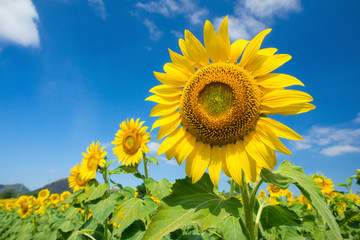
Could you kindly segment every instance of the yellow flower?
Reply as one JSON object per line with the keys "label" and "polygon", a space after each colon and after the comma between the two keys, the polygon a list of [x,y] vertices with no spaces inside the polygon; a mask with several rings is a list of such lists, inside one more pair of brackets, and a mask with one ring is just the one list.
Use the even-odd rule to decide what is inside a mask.
{"label": "yellow flower", "polygon": [[175,158],[180,165],[186,159],[185,172],[191,178],[193,183],[198,182],[208,167],[210,177],[214,185],[217,186],[221,170],[228,176],[234,179],[237,184],[242,185],[242,169],[245,173],[247,181],[256,181],[258,173],[257,168],[273,169],[277,162],[274,150],[286,154],[292,154],[277,137],[295,140],[303,140],[300,136],[288,127],[266,116],[276,114],[291,115],[311,111],[315,106],[307,102],[314,100],[311,96],[301,91],[284,89],[292,85],[304,85],[294,77],[288,75],[271,72],[290,60],[291,56],[284,54],[274,54],[278,50],[274,48],[260,49],[262,41],[271,29],[264,30],[250,41],[239,40],[230,45],[228,30],[228,17],[224,18],[217,35],[210,21],[206,21],[204,29],[204,47],[193,34],[185,30],[185,40],[179,39],[179,45],[183,56],[169,50],[172,62],[164,65],[165,73],[154,72],[155,76],[162,84],[151,89],[150,92],[154,94],[146,99],[158,103],[152,110],[150,116],[162,116],[152,124],[152,128],[159,127],[158,140],[166,137],[158,149],[158,155],[164,153],[168,159]]}
{"label": "yellow flower", "polygon": [[350,200],[354,201],[360,204],[360,197],[357,195],[353,193],[351,194],[344,195],[346,196],[344,197]]}
{"label": "yellow flower", "polygon": [[90,179],[85,178],[81,172],[80,169],[80,164],[76,165],[71,169],[71,173],[68,179],[69,187],[75,192],[81,189],[85,188],[86,184]]}
{"label": "yellow flower", "polygon": [[270,197],[269,199],[265,199],[265,200],[273,205],[279,204],[279,203],[276,199],[275,197]]}
{"label": "yellow flower", "polygon": [[262,189],[259,193],[259,199],[265,199],[266,195],[265,191],[263,190]]}
{"label": "yellow flower", "polygon": [[316,185],[322,189],[321,192],[325,195],[330,195],[334,190],[334,186],[333,181],[330,180],[332,179],[328,179],[321,175],[319,175],[317,174],[312,176],[313,180],[318,184]]}
{"label": "yellow flower", "polygon": [[273,184],[269,183],[269,187],[268,185],[267,189],[271,197],[275,197],[274,198],[283,196],[283,194],[284,190],[283,190],[277,186]]}
{"label": "yellow flower", "polygon": [[334,208],[336,211],[338,215],[340,215],[345,212],[347,207],[347,203],[344,201],[340,200],[338,201],[337,201],[335,206]]}
{"label": "yellow flower", "polygon": [[49,198],[50,199],[50,203],[54,205],[56,205],[60,203],[60,198],[59,194],[55,193],[56,194],[51,194]]}
{"label": "yellow flower", "polygon": [[306,197],[303,195],[301,195],[300,199],[300,203],[301,203],[307,206],[307,210],[311,210],[312,208],[311,204],[307,202]]}
{"label": "yellow flower", "polygon": [[106,162],[104,158],[107,153],[107,152],[102,150],[106,147],[102,147],[100,150],[100,145],[98,141],[96,144],[93,141],[92,144],[87,149],[87,153],[82,153],[84,157],[82,162],[81,165],[81,171],[85,178],[91,179],[95,178],[96,173],[98,166],[103,166]]}
{"label": "yellow flower", "polygon": [[160,200],[155,196],[151,196],[150,198],[155,202],[158,202],[156,203],[160,204]]}
{"label": "yellow flower", "polygon": [[68,191],[64,191],[60,196],[60,201],[63,202],[63,201],[71,196],[71,193]]}
{"label": "yellow flower", "polygon": [[48,189],[44,189],[42,190],[38,193],[38,194],[37,198],[42,201],[46,200],[50,195],[50,191]]}
{"label": "yellow flower", "polygon": [[17,200],[17,204],[16,204],[19,208],[17,212],[20,218],[25,218],[29,216],[30,216],[32,209],[32,205],[28,196],[22,196]]}
{"label": "yellow flower", "polygon": [[286,194],[283,194],[287,197],[286,198],[290,203],[293,199],[293,193],[289,190],[288,189],[284,190],[284,192]]}
{"label": "yellow flower", "polygon": [[131,165],[140,164],[144,152],[149,153],[149,150],[146,144],[150,141],[150,137],[149,133],[145,132],[148,127],[142,127],[144,121],[139,123],[139,117],[135,122],[133,118],[130,120],[124,121],[120,124],[120,128],[116,134],[115,139],[112,143],[116,146],[113,149],[114,155],[118,157],[119,163],[126,166]]}

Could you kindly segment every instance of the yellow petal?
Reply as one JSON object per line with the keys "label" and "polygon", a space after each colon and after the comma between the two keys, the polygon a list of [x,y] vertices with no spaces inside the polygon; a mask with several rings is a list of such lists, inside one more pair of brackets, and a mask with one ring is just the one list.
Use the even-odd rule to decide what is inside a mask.
{"label": "yellow petal", "polygon": [[316,108],[313,104],[307,103],[301,103],[297,104],[292,104],[282,107],[277,107],[273,108],[265,106],[261,109],[261,113],[268,114],[283,114],[284,116],[289,115],[293,115],[302,113],[307,112]]}
{"label": "yellow petal", "polygon": [[242,186],[242,168],[240,162],[241,161],[240,157],[239,152],[236,148],[235,144],[227,144],[226,146],[225,144],[226,152],[226,162],[227,166],[232,178],[233,178],[235,182],[241,186]]}
{"label": "yellow petal", "polygon": [[226,16],[220,26],[218,34],[218,37],[220,45],[221,48],[219,49],[220,53],[220,59],[221,61],[225,61],[228,59],[230,52],[230,42],[228,30],[228,16]]}
{"label": "yellow petal", "polygon": [[263,55],[269,56],[274,55],[277,51],[279,49],[273,48],[263,48],[265,49],[260,49],[258,52],[258,54]]}
{"label": "yellow petal", "polygon": [[179,87],[176,87],[164,85],[158,85],[149,90],[149,92],[153,93],[157,95],[169,97],[175,96],[179,96],[181,95],[183,90]]}
{"label": "yellow petal", "polygon": [[261,85],[262,87],[269,88],[282,88],[294,85],[297,85],[304,86],[304,84],[296,78],[292,76],[284,74],[272,73],[270,73],[256,79],[257,84]]}
{"label": "yellow petal", "polygon": [[166,151],[168,150],[174,145],[184,136],[186,131],[185,128],[181,127],[172,132],[168,137],[166,137],[160,145],[158,149],[157,155],[161,155],[162,154]]}
{"label": "yellow petal", "polygon": [[265,125],[271,129],[278,137],[294,140],[303,140],[303,138],[293,130],[281,123],[273,119],[267,118],[263,118],[261,117],[258,121],[257,125],[258,124],[263,125],[261,126]]}
{"label": "yellow petal", "polygon": [[256,77],[264,75],[273,71],[281,66],[292,58],[290,55],[286,54],[276,54],[278,55],[269,56],[267,60],[263,63],[263,65],[252,73],[253,76]]}
{"label": "yellow petal", "polygon": [[263,97],[261,103],[264,107],[265,106],[272,108],[283,107],[288,105],[293,104],[305,103],[313,100],[313,98],[308,94],[304,92],[295,90],[275,90],[263,95]]}
{"label": "yellow petal", "polygon": [[168,49],[169,51],[170,57],[172,61],[175,65],[181,66],[184,70],[186,70],[191,73],[194,73],[195,71],[194,67],[190,64],[189,60],[185,57],[172,51],[173,50]]}
{"label": "yellow petal", "polygon": [[182,118],[179,118],[174,121],[169,123],[168,124],[161,127],[160,128],[158,133],[157,140],[158,141],[162,138],[166,136],[175,130],[180,124],[182,120],[180,119]]}
{"label": "yellow petal", "polygon": [[185,81],[186,82],[192,74],[188,71],[178,66],[173,63],[166,63],[163,67],[164,71],[167,73],[177,77],[178,78]]}
{"label": "yellow petal", "polygon": [[176,111],[179,107],[179,104],[169,105],[168,105],[159,104],[154,107],[153,107],[151,111],[150,116],[161,116],[169,114]]}
{"label": "yellow petal", "polygon": [[256,128],[256,133],[258,137],[261,141],[262,142],[271,148],[277,151],[285,154],[292,155],[292,154],[283,144],[271,130],[271,129],[266,126],[257,125]]}
{"label": "yellow petal", "polygon": [[244,138],[244,142],[245,148],[248,154],[260,165],[268,169],[273,170],[276,164],[276,156],[273,150],[268,147],[261,142],[257,137],[256,139],[256,135],[252,133],[253,134],[249,134]]}
{"label": "yellow petal", "polygon": [[176,145],[175,152],[175,158],[179,165],[183,164],[182,163],[189,155],[194,149],[195,144],[196,142],[196,138],[195,138],[190,134],[186,133],[184,136]]}
{"label": "yellow petal", "polygon": [[229,145],[230,144],[228,144],[224,146],[221,149],[221,153],[222,165],[222,169],[225,175],[231,178],[231,175],[228,169],[226,162],[227,152],[227,148],[229,148],[225,146]]}
{"label": "yellow petal", "polygon": [[251,160],[253,159],[249,159],[249,158],[246,152],[243,141],[237,141],[235,145],[236,145],[237,150],[239,153],[238,163],[244,171],[246,177],[250,179],[253,182],[255,182],[256,178],[256,163]]}
{"label": "yellow petal", "polygon": [[155,128],[161,126],[165,125],[169,123],[179,119],[180,118],[180,114],[179,111],[176,111],[164,116],[163,116],[155,121],[152,126],[151,131]]}
{"label": "yellow petal", "polygon": [[220,58],[220,54],[221,50],[220,42],[216,33],[210,21],[206,20],[204,28],[204,43],[206,51],[208,56],[212,61],[213,62],[218,62]]}
{"label": "yellow petal", "polygon": [[240,62],[239,65],[240,67],[244,67],[248,66],[246,64],[252,60],[257,54],[262,42],[264,38],[271,30],[272,29],[267,29],[261,32],[252,39],[247,46],[244,52]]}
{"label": "yellow petal", "polygon": [[145,101],[150,101],[155,102],[161,104],[168,105],[172,105],[177,103],[178,105],[180,102],[180,96],[168,97],[156,95],[152,95],[145,99]]}
{"label": "yellow petal", "polygon": [[248,41],[241,39],[236,41],[232,44],[231,45],[231,49],[229,58],[229,62],[234,63],[232,62],[237,62],[243,52],[245,48],[249,42],[250,41]]}
{"label": "yellow petal", "polygon": [[196,155],[193,160],[192,165],[192,170],[191,168],[192,174],[192,183],[196,183],[202,177],[206,170],[209,164],[210,160],[211,149],[210,144],[205,144],[201,142],[197,142],[196,145],[199,145],[197,154]]}
{"label": "yellow petal", "polygon": [[188,80],[186,78],[182,79],[175,75],[171,74],[162,73],[158,72],[153,72],[156,78],[162,83],[166,85],[177,87],[182,87],[186,84],[184,83]]}
{"label": "yellow petal", "polygon": [[218,181],[220,176],[222,165],[222,161],[221,152],[219,146],[214,145],[211,149],[211,153],[209,165],[209,172],[210,178],[213,184],[217,189],[218,186]]}
{"label": "yellow petal", "polygon": [[[190,32],[186,30],[185,31],[185,40],[186,48],[189,58],[195,62],[200,64],[200,66],[204,66],[208,64],[209,62],[206,52],[205,48],[204,47],[198,39]],[[198,66],[194,66],[197,67],[198,69]]]}

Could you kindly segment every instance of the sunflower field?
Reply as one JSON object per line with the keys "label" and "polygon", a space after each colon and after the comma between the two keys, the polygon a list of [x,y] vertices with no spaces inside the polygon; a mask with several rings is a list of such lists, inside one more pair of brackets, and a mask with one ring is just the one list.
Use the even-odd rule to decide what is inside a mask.
{"label": "sunflower field", "polygon": [[[117,159],[109,160],[106,152],[99,142],[92,142],[85,152],[81,163],[75,163],[68,178],[69,186],[74,193],[51,194],[46,188],[34,196],[21,196],[16,199],[0,199],[0,239],[101,239],[105,240],[116,239],[184,240],[189,239],[229,240],[236,239],[360,239],[360,196],[352,191],[353,181],[360,183],[360,169],[339,185],[344,191],[335,191],[333,181],[322,175],[306,175],[302,168],[288,161],[277,164],[276,152],[290,155],[291,153],[279,138],[299,141],[303,138],[290,128],[271,118],[272,114],[295,115],[315,109],[310,95],[304,92],[286,88],[295,85],[305,86],[299,80],[289,75],[272,72],[291,59],[289,54],[276,54],[277,48],[261,48],[262,41],[272,29],[263,30],[250,41],[240,39],[230,44],[228,29],[228,17],[224,18],[217,33],[209,20],[204,23],[204,45],[190,32],[185,30],[184,39],[179,39],[180,54],[169,50],[171,62],[164,65],[165,73],[153,72],[161,84],[150,89],[151,96],[145,99],[156,103],[149,116],[160,117],[153,124],[150,132],[140,119],[128,119],[121,123],[113,142],[113,153]],[[150,166],[158,163],[157,158],[147,156],[151,130],[158,127],[157,141],[162,140],[157,155],[165,154],[167,159],[175,159],[180,166],[184,162],[186,177],[172,183],[165,179],[157,181],[149,177]],[[114,175],[127,174],[142,180],[143,184],[136,189],[114,181]],[[229,179],[228,191],[219,192],[218,183],[222,171]]]}

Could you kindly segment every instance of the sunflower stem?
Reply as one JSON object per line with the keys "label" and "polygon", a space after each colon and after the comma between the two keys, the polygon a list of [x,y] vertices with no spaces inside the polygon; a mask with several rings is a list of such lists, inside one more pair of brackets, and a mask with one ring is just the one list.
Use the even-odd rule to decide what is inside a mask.
{"label": "sunflower stem", "polygon": [[[104,239],[107,240],[108,238],[108,221],[107,217],[104,221],[103,226],[104,224]],[[106,168],[108,168],[105,164],[104,171],[102,173],[105,184],[106,184],[110,183],[108,181],[108,169]],[[106,190],[104,197],[103,195],[103,199],[104,199],[108,198],[110,194],[110,190],[108,190],[107,192]]]}
{"label": "sunflower stem", "polygon": [[246,183],[245,174],[243,170],[242,172],[242,183],[241,190],[244,207],[245,217],[245,223],[247,230],[248,228],[249,235],[248,239],[253,240],[254,238],[254,231],[253,212],[253,206],[250,205],[250,197],[248,188],[248,184]]}
{"label": "sunflower stem", "polygon": [[146,196],[149,196],[149,194],[148,190],[146,186],[146,179],[148,179],[148,163],[145,153],[143,153],[144,166],[144,170],[145,176],[144,183],[146,194]]}
{"label": "sunflower stem", "polygon": [[260,204],[257,214],[256,220],[255,221],[255,225],[254,234],[255,240],[259,239],[258,238],[258,232],[260,219],[262,211],[264,207],[264,205]]}
{"label": "sunflower stem", "polygon": [[231,179],[230,184],[230,197],[233,197],[234,187],[235,189],[235,183],[233,179]]}
{"label": "sunflower stem", "polygon": [[252,207],[252,209],[255,203],[256,195],[259,188],[263,182],[263,179],[260,179],[260,180],[256,185],[254,189],[252,190],[250,200],[250,207]]}

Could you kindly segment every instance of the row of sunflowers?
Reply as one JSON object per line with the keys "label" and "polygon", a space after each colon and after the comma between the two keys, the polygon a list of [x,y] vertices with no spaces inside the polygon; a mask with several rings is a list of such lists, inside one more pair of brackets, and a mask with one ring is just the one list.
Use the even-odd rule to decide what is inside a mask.
{"label": "row of sunflowers", "polygon": [[[0,237],[4,239],[165,239],[231,239],[360,239],[360,209],[359,196],[352,192],[352,180],[360,175],[352,176],[340,185],[348,189],[346,194],[334,190],[331,180],[319,175],[307,176],[301,168],[288,161],[282,162],[275,171],[277,160],[275,152],[291,155],[291,151],[278,139],[302,140],[301,136],[288,127],[269,117],[276,114],[295,115],[315,109],[310,95],[304,92],[286,88],[294,85],[305,86],[302,82],[287,74],[271,73],[292,58],[287,54],[276,54],[277,48],[260,48],[265,37],[272,29],[263,30],[250,41],[240,39],[231,44],[228,31],[228,17],[224,17],[217,33],[209,20],[204,23],[204,45],[190,32],[185,29],[184,38],[179,40],[180,54],[169,50],[171,62],[164,65],[165,73],[154,72],[155,77],[162,83],[149,91],[154,94],[146,99],[157,104],[151,111],[150,116],[161,117],[154,122],[151,130],[158,127],[157,141],[163,139],[156,154],[165,154],[167,159],[175,159],[179,165],[185,163],[186,178],[177,180],[173,185],[166,179],[157,182],[148,175],[150,164],[158,164],[157,158],[147,156],[150,136],[140,119],[123,121],[115,135],[113,152],[121,166],[114,167],[115,160],[108,161],[104,148],[94,142],[88,147],[81,163],[74,166],[69,177],[69,187],[74,190],[72,195],[41,197],[42,193],[36,198],[23,196],[15,200],[5,200],[1,202]],[[134,189],[114,181],[111,176],[118,174],[131,174],[135,177],[143,180],[143,184]],[[230,191],[221,193],[218,189],[218,182],[222,171],[229,178]],[[302,194],[296,197],[289,189],[290,185],[296,187]],[[267,193],[259,187],[264,183],[268,183]],[[96,174],[100,175],[101,181],[96,180]],[[139,170],[140,163],[144,170]]]}

